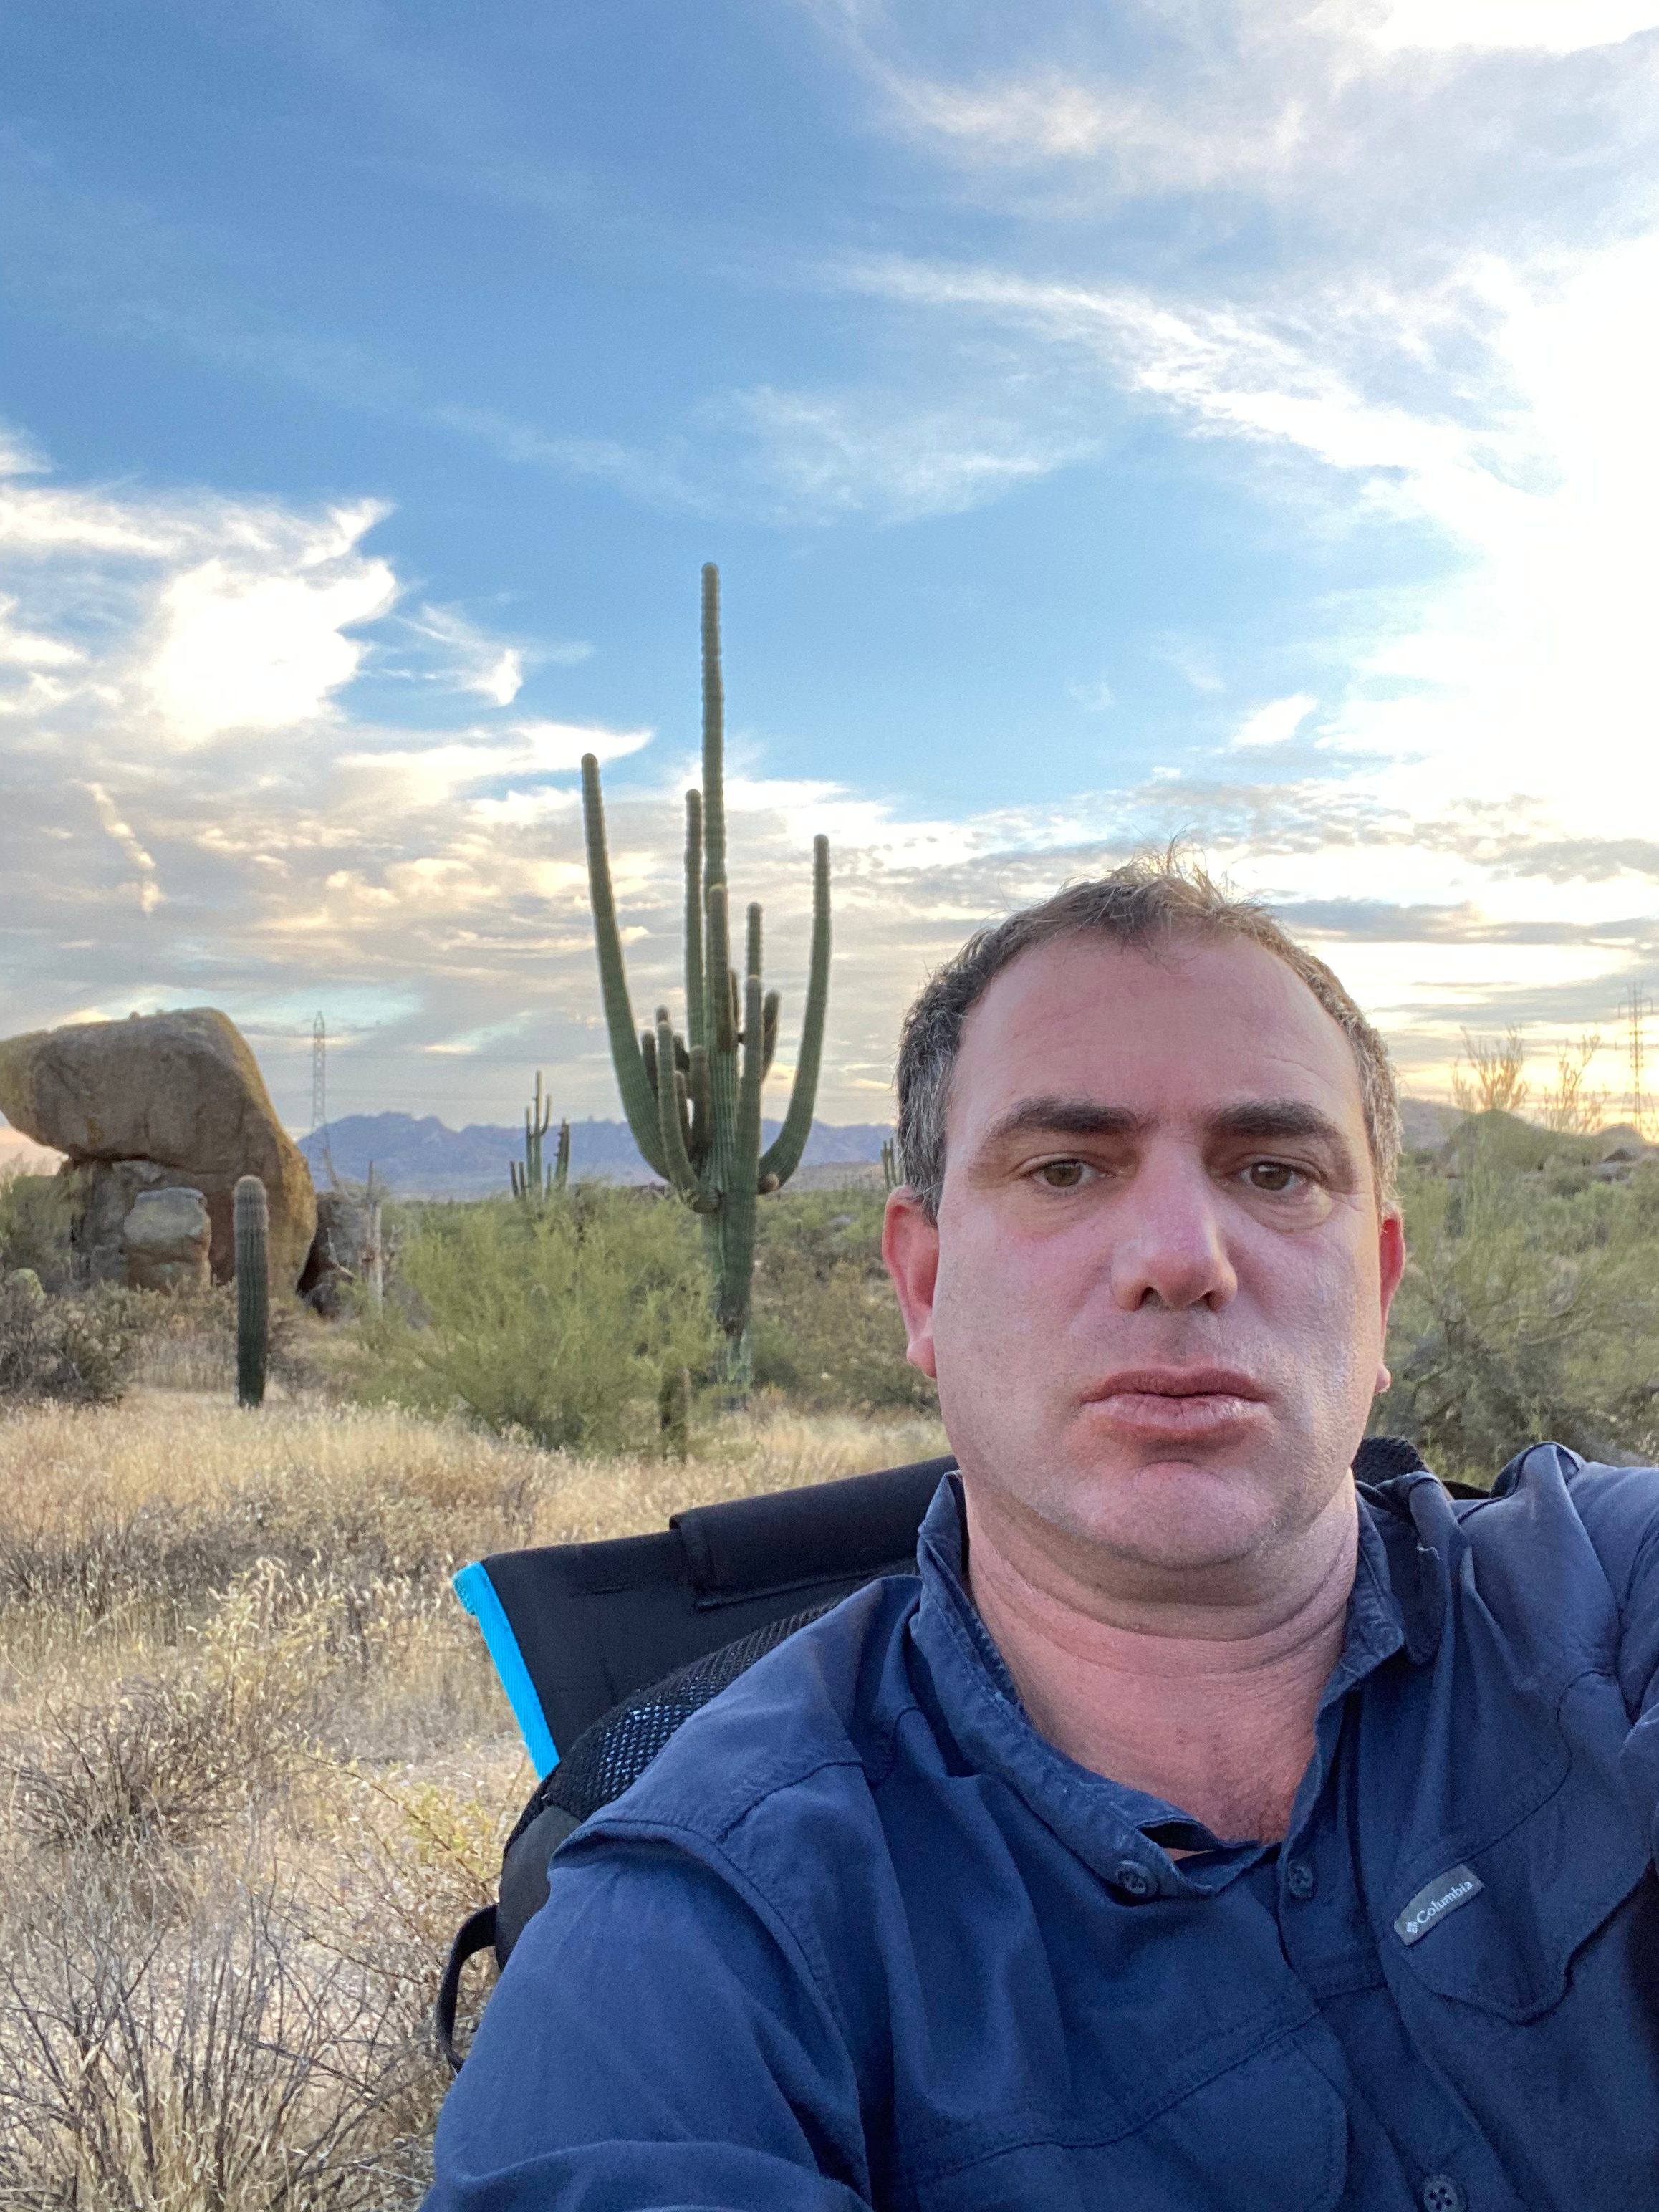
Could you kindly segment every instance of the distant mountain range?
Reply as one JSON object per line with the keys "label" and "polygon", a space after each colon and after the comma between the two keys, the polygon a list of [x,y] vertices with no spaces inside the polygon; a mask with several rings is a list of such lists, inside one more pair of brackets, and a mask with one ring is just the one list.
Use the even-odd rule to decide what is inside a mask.
{"label": "distant mountain range", "polygon": [[[377,1181],[404,1197],[474,1198],[508,1189],[510,1163],[524,1158],[523,1126],[471,1125],[457,1132],[435,1117],[387,1112],[343,1117],[326,1126],[326,1145],[337,1176],[352,1182],[365,1182],[372,1161]],[[571,1173],[628,1182],[655,1181],[623,1121],[588,1120],[572,1122]],[[803,1179],[812,1182],[834,1178],[809,1171],[877,1163],[891,1130],[888,1124],[830,1125],[815,1121],[804,1154]],[[324,1131],[299,1140],[319,1184],[326,1180]],[[763,1125],[769,1143],[781,1125],[769,1120]]]}
{"label": "distant mountain range", "polygon": [[[344,1117],[327,1126],[327,1139],[336,1175],[350,1182],[365,1182],[371,1160],[378,1179],[396,1194],[414,1198],[475,1198],[508,1188],[510,1164],[524,1158],[523,1127],[474,1124],[455,1131],[435,1117],[388,1112]],[[840,1182],[836,1169],[874,1168],[892,1131],[889,1124],[830,1125],[815,1121],[803,1158],[800,1187]],[[572,1173],[625,1182],[654,1182],[624,1121],[590,1120],[572,1122]],[[1463,1116],[1455,1109],[1431,1101],[1402,1100],[1407,1148],[1428,1148],[1439,1145]],[[321,1132],[299,1140],[319,1184],[326,1180]],[[763,1125],[769,1143],[781,1125],[771,1120]]]}

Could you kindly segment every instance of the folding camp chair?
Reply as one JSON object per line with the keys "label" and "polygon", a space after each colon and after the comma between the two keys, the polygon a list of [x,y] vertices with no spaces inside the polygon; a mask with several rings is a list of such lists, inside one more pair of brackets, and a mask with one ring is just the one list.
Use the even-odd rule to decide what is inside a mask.
{"label": "folding camp chair", "polygon": [[558,1842],[633,1781],[683,1720],[787,1635],[878,1576],[914,1572],[918,1528],[940,1479],[956,1462],[947,1456],[797,1490],[686,1510],[660,1534],[497,1554],[465,1567],[453,1578],[458,1595],[479,1626],[540,1781],[506,1845],[498,1903],[473,1914],[458,1933],[442,1979],[436,2014],[439,2039],[451,2065],[461,1972],[468,1959],[490,1947],[500,1966],[545,1894],[547,1863]]}
{"label": "folding camp chair", "polygon": [[[942,1457],[793,1491],[687,1510],[659,1534],[498,1554],[465,1567],[453,1578],[458,1595],[478,1624],[540,1779],[505,1848],[498,1902],[473,1914],[456,1934],[434,2010],[440,2043],[452,2066],[459,2067],[453,2036],[462,1972],[468,1960],[489,1948],[502,1966],[524,1926],[545,1899],[548,1863],[556,1847],[594,1811],[623,1792],[685,1719],[787,1637],[877,1577],[913,1572],[920,1522],[952,1458]],[[1353,1463],[1357,1480],[1376,1481],[1424,1466],[1413,1447],[1398,1438],[1367,1437]],[[1480,1495],[1454,1483],[1454,1494]]]}

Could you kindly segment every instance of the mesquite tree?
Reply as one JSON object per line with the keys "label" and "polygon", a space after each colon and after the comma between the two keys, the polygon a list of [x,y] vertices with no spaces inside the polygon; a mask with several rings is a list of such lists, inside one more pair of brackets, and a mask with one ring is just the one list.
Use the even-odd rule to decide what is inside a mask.
{"label": "mesquite tree", "polygon": [[814,840],[813,911],[806,1003],[791,1097],[778,1137],[762,1149],[762,1087],[775,1051],[781,998],[762,988],[762,908],[748,906],[743,977],[732,968],[723,778],[724,700],[720,664],[718,569],[711,563],[702,570],[702,783],[687,793],[684,872],[685,1032],[674,1030],[667,1007],[658,1007],[653,1030],[635,1031],[613,895],[597,760],[587,755],[581,764],[588,869],[602,994],[614,1066],[630,1132],[647,1162],[703,1220],[718,1321],[726,1343],[726,1384],[736,1393],[746,1389],[750,1367],[749,1328],[757,1200],[786,1182],[799,1165],[811,1126],[823,1046],[830,950],[829,847],[822,835]]}

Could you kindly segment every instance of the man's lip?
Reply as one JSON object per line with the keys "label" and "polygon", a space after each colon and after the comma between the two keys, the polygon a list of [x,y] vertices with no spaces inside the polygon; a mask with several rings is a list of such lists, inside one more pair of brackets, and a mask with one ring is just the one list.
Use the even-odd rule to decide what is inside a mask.
{"label": "man's lip", "polygon": [[1217,1368],[1141,1368],[1114,1374],[1086,1393],[1089,1401],[1129,1396],[1181,1399],[1204,1397],[1260,1401],[1266,1395],[1260,1384],[1245,1373]]}

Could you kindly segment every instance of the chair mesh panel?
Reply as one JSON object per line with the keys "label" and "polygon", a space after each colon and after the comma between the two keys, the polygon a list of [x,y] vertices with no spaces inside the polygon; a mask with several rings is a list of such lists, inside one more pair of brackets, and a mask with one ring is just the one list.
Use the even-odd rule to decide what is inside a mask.
{"label": "chair mesh panel", "polygon": [[675,1671],[626,1699],[592,1723],[537,1790],[507,1843],[507,1850],[539,1813],[553,1805],[568,1813],[578,1823],[629,1789],[685,1720],[790,1635],[832,1608],[827,1602],[768,1625]]}

